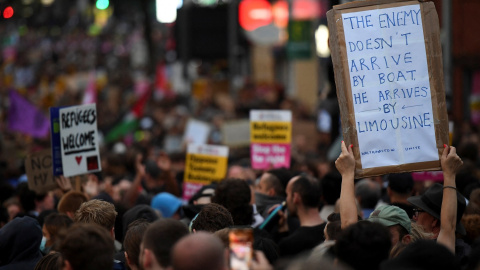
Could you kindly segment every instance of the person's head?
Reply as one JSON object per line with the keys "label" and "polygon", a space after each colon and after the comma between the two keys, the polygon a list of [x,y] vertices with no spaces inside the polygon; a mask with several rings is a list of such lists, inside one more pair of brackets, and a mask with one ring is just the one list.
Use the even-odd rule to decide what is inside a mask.
{"label": "person's head", "polygon": [[182,203],[181,199],[180,199],[173,195],[167,192],[162,192],[154,196],[151,202],[151,207],[156,210],[159,211],[162,216],[162,217],[169,218],[180,219],[181,217],[180,213],[178,212]]}
{"label": "person's head", "polygon": [[139,261],[140,250],[140,246],[145,232],[150,224],[150,222],[144,219],[140,219],[132,222],[128,227],[123,243],[123,245],[125,252],[125,258],[128,265],[132,270],[141,269]]}
{"label": "person's head", "polygon": [[[45,253],[49,253],[48,252],[56,242],[57,235],[59,234],[60,230],[69,228],[73,222],[67,215],[63,214],[56,213],[52,213],[46,217],[42,229],[43,237],[41,246],[41,250]],[[43,245],[43,250],[42,248]]]}
{"label": "person's head", "polygon": [[341,175],[337,172],[331,172],[329,173],[328,173],[322,178],[320,183],[322,192],[322,198],[324,203],[328,205],[335,205],[335,204],[337,200],[340,196],[341,186],[342,178],[341,180]]}
{"label": "person's head", "polygon": [[291,179],[288,184],[286,190],[287,194],[287,198],[286,200],[289,213],[296,215],[299,208],[300,207],[304,209],[318,208],[320,203],[320,187],[318,181],[312,177],[306,176],[298,176]]}
{"label": "person's head", "polygon": [[419,240],[407,246],[394,258],[382,263],[380,269],[383,270],[396,270],[413,269],[417,270],[438,269],[443,269],[456,270],[460,269],[458,261],[455,257],[455,255],[444,246],[433,241],[429,240]]}
{"label": "person's head", "polygon": [[225,248],[221,241],[217,236],[203,232],[189,235],[183,238],[175,244],[172,253],[172,266],[173,270],[201,270],[205,269],[214,270],[224,270],[228,269]]}
{"label": "person's head", "polygon": [[[416,207],[413,219],[416,223],[424,227],[425,231],[435,233],[435,239],[440,231],[440,218],[441,206],[443,198],[443,187],[441,184],[435,183],[422,195],[408,198],[408,201]],[[457,190],[457,219],[456,232],[465,235],[465,229],[460,221],[466,207],[466,202],[464,197]]]}
{"label": "person's head", "polygon": [[113,258],[115,250],[111,236],[108,230],[94,223],[86,224],[73,224],[69,229],[61,232],[60,235],[59,251],[63,257],[63,269],[70,270],[96,270],[113,269]]}
{"label": "person's head", "polygon": [[140,204],[133,207],[128,210],[123,214],[122,219],[123,236],[125,236],[127,230],[132,222],[133,222],[140,219],[148,221],[149,223],[153,222],[159,218],[159,215],[154,209],[147,205]]}
{"label": "person's head", "polygon": [[363,179],[355,184],[355,195],[362,209],[373,209],[376,205],[381,196],[381,189],[380,185],[376,182],[370,179]]}
{"label": "person's head", "polygon": [[62,265],[62,258],[61,253],[57,252],[51,252],[43,257],[36,265],[34,270],[57,270],[61,269]]}
{"label": "person's head", "polygon": [[324,234],[325,240],[337,240],[342,230],[341,227],[341,223],[340,214],[338,213],[332,213],[328,216],[327,221],[327,223],[324,230]]}
{"label": "person's head", "polygon": [[88,201],[88,199],[84,193],[77,191],[70,191],[63,195],[63,196],[59,202],[57,208],[58,212],[61,213],[68,215],[72,220],[74,216],[76,211],[80,208],[81,204],[87,201]]}
{"label": "person's head", "polygon": [[414,184],[414,181],[411,173],[399,173],[395,174],[390,174],[387,176],[388,182],[387,193],[390,198],[395,197],[407,198],[411,196]]}
{"label": "person's head", "polygon": [[368,219],[368,221],[380,223],[389,229],[391,236],[392,246],[395,246],[398,242],[402,242],[406,244],[410,243],[411,239],[410,233],[411,231],[411,222],[406,212],[402,209],[396,206],[388,205],[382,205],[377,208],[373,211]]}
{"label": "person's head", "polygon": [[145,183],[147,187],[147,188],[151,189],[156,187],[160,185],[160,179],[162,175],[162,171],[155,161],[151,160],[147,160],[145,163],[145,170],[146,174]]}
{"label": "person's head", "polygon": [[32,212],[30,211],[35,211],[39,213],[45,210],[49,210],[54,208],[54,198],[52,192],[41,193],[37,193],[29,189],[27,183],[20,183],[17,189],[19,198],[20,198],[20,202],[25,213]]}
{"label": "person's head", "polygon": [[289,169],[282,168],[277,169],[273,169],[263,173],[259,181],[256,186],[256,191],[265,195],[271,196],[282,197],[286,197],[285,188],[288,182],[293,176]]}
{"label": "person's head", "polygon": [[251,198],[251,192],[249,187],[246,181],[238,179],[225,179],[219,183],[216,189],[215,194],[212,198],[212,202],[219,204],[225,207],[231,214],[235,225],[239,226],[242,225],[251,225],[253,221],[253,209],[250,204]]}
{"label": "person's head", "polygon": [[94,199],[86,202],[82,204],[75,214],[74,218],[74,222],[79,223],[91,223],[99,225],[111,232],[112,239],[114,235],[114,230],[115,220],[117,213],[113,204],[108,202],[103,201]]}
{"label": "person's head", "polygon": [[27,216],[15,218],[0,229],[0,267],[6,265],[25,261],[29,261],[36,258],[38,262],[41,258],[41,254],[39,248],[42,238],[42,232],[37,219]]}
{"label": "person's head", "polygon": [[191,224],[191,228],[193,232],[204,231],[210,232],[212,233],[221,229],[229,227],[234,225],[233,219],[231,214],[226,208],[221,205],[215,203],[211,203],[204,206],[197,216],[192,220]]}
{"label": "person's head", "polygon": [[343,230],[336,242],[334,249],[337,257],[340,261],[345,263],[356,270],[370,269],[372,270],[379,269],[380,263],[388,258],[391,246],[390,234],[387,228],[380,224],[367,221],[359,221]]}
{"label": "person's head", "polygon": [[165,268],[170,265],[170,257],[172,248],[177,241],[188,234],[188,229],[184,224],[179,221],[171,219],[161,219],[149,225],[143,237],[140,252],[139,263],[145,270],[154,269],[160,267]]}

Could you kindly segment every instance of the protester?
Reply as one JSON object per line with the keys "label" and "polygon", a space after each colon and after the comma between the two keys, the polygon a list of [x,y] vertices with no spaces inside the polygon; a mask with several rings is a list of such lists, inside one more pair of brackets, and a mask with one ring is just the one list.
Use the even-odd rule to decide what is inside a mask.
{"label": "protester", "polygon": [[18,217],[7,223],[4,227],[0,229],[0,270],[29,270],[34,269],[36,264],[42,257],[39,247],[42,240],[42,231],[37,220],[28,216],[23,217]]}
{"label": "protester", "polygon": [[[280,256],[284,257],[296,255],[304,251],[308,251],[319,244],[324,240],[323,234],[325,223],[320,217],[318,209],[320,201],[320,187],[317,179],[306,176],[298,176],[293,178],[289,181],[286,189],[287,197],[286,201],[289,215],[297,216],[300,221],[300,227],[291,233],[286,237],[280,240],[279,245]],[[288,232],[289,228],[285,218],[279,220],[279,232]]]}
{"label": "protester", "polygon": [[406,200],[412,195],[414,184],[413,178],[411,173],[400,173],[396,174],[390,174],[387,176],[388,182],[387,192],[390,204],[399,207],[405,211],[410,219],[414,218],[413,217],[413,212],[414,206]]}
{"label": "protester", "polygon": [[59,213],[61,213],[65,214],[71,218],[72,219],[73,219],[76,211],[80,208],[81,204],[89,200],[83,192],[75,191],[70,191],[63,195],[58,204],[57,209]]}
{"label": "protester", "polygon": [[234,224],[232,216],[228,210],[224,207],[215,203],[211,203],[204,206],[200,212],[191,222],[191,231],[194,232],[204,231],[213,233],[219,230],[233,226]]}
{"label": "protester", "polygon": [[64,214],[52,213],[46,217],[45,221],[42,228],[43,237],[41,242],[40,249],[43,254],[48,254],[52,250],[57,250],[56,244],[57,236],[61,230],[69,228],[74,222],[68,216]]}
{"label": "protester", "polygon": [[113,257],[114,255],[114,246],[110,231],[94,223],[85,223],[83,224],[74,224],[60,236],[59,252],[62,254],[63,260],[63,265],[62,269],[71,270],[98,270],[113,269],[114,265]]}
{"label": "protester", "polygon": [[62,269],[62,261],[63,261],[61,253],[57,252],[50,252],[50,253],[44,256],[36,265],[34,270],[57,270]]}
{"label": "protester", "polygon": [[200,232],[185,237],[176,243],[172,251],[172,270],[201,270],[205,269],[216,270],[229,270],[227,257],[228,253],[220,240],[215,236],[204,232]]}
{"label": "protester", "polygon": [[152,223],[144,219],[139,219],[129,224],[123,243],[125,259],[129,269],[134,270],[142,269],[139,262],[140,248],[143,237],[148,226]]}
{"label": "protester", "polygon": [[140,248],[139,264],[143,269],[148,270],[165,269],[171,265],[171,257],[172,249],[176,242],[189,233],[187,227],[179,221],[171,219],[161,219],[149,225],[144,235]]}
{"label": "protester", "polygon": [[279,169],[273,169],[263,173],[255,187],[255,201],[257,208],[258,212],[264,217],[268,216],[268,210],[273,206],[277,204],[281,204],[285,200],[286,196],[285,189],[289,180],[293,177],[293,173],[289,170],[285,168],[281,168]]}

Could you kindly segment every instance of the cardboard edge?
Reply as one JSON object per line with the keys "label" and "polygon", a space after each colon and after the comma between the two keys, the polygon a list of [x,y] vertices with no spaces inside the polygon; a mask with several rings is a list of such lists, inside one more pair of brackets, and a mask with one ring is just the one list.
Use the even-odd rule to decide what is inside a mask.
{"label": "cardboard edge", "polygon": [[[441,54],[435,55],[431,52],[436,50],[441,52],[441,46],[439,35],[433,34],[437,31],[439,32],[438,16],[435,9],[434,3],[429,2],[406,0],[373,0],[369,1],[359,1],[336,6],[327,12],[327,17],[329,32],[335,34],[330,36],[329,42],[335,78],[338,102],[340,107],[347,108],[340,111],[341,123],[348,123],[354,121],[346,128],[342,127],[342,134],[347,145],[353,143],[358,146],[358,138],[356,134],[353,106],[348,100],[350,95],[350,102],[352,99],[350,89],[348,85],[349,79],[345,72],[339,72],[340,70],[345,71],[345,68],[343,59],[346,59],[346,51],[342,56],[342,48],[346,48],[339,43],[344,42],[343,29],[339,33],[338,17],[342,14],[345,9],[359,8],[383,4],[393,4],[385,7],[397,7],[396,3],[406,3],[411,2],[420,4],[427,56],[430,85],[432,96],[432,112],[434,120],[435,137],[439,156],[438,160],[424,162],[403,164],[399,165],[363,169],[358,147],[353,149],[356,163],[355,176],[356,179],[371,176],[382,175],[393,172],[398,173],[402,172],[425,171],[436,171],[441,170],[440,158],[443,151],[443,144],[448,144],[448,116],[446,111],[445,92],[443,81],[443,64]],[[348,115],[353,114],[353,119]]]}

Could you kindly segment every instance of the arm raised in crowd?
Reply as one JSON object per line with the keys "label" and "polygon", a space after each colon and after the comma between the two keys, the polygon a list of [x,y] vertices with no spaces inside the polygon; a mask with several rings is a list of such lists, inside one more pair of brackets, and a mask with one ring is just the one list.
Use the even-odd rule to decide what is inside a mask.
{"label": "arm raised in crowd", "polygon": [[342,151],[340,155],[335,162],[336,167],[342,176],[342,181],[340,199],[340,208],[341,224],[342,230],[352,224],[356,223],[358,220],[357,209],[355,199],[354,186],[354,182],[355,160],[352,149],[353,145],[351,145],[347,148],[344,141],[342,141],[341,146]]}
{"label": "arm raised in crowd", "polygon": [[457,218],[457,197],[455,177],[456,173],[463,163],[459,156],[456,153],[455,147],[450,147],[445,145],[445,147],[441,159],[441,165],[444,176],[444,184],[440,220],[440,231],[437,240],[437,242],[442,244],[454,253],[455,253],[455,234]]}
{"label": "arm raised in crowd", "polygon": [[146,166],[141,163],[142,159],[143,158],[141,154],[137,154],[135,165],[136,169],[136,174],[132,185],[130,189],[129,190],[128,189],[124,198],[124,202],[127,207],[133,207],[135,204],[140,192],[141,184],[144,178],[146,173],[145,171],[145,167]]}

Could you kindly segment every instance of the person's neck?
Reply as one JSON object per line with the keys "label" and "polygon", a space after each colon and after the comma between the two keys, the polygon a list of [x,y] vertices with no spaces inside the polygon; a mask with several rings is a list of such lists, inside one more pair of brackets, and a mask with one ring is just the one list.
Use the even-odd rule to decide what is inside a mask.
{"label": "person's neck", "polygon": [[408,197],[409,196],[404,196],[397,194],[392,194],[390,197],[390,203],[395,203],[410,204],[407,199]]}
{"label": "person's neck", "polygon": [[317,208],[299,208],[297,214],[300,221],[300,225],[310,227],[319,225],[325,222],[320,218],[319,212]]}

